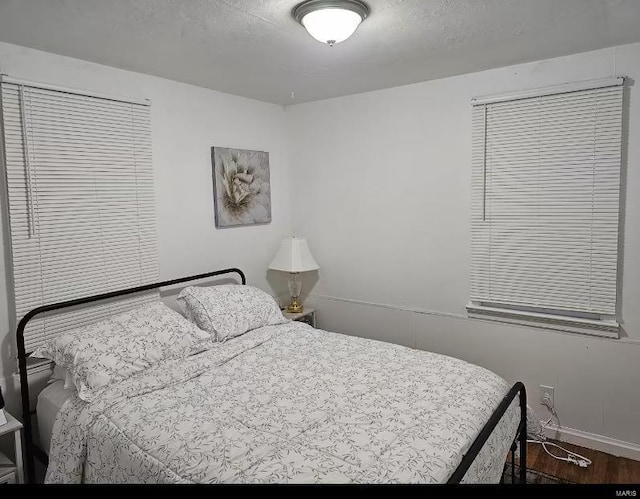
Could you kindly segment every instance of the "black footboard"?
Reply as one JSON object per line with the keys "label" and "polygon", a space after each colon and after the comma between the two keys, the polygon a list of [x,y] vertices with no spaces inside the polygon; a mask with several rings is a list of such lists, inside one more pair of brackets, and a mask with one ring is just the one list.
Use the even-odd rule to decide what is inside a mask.
{"label": "black footboard", "polygon": [[459,465],[449,479],[447,483],[452,484],[460,483],[462,479],[497,425],[514,399],[519,393],[520,407],[520,421],[514,442],[519,441],[520,462],[519,463],[520,483],[526,483],[526,476],[527,414],[526,391],[524,384],[521,382],[516,382],[498,406],[473,443]]}
{"label": "black footboard", "polygon": [[42,313],[118,297],[153,290],[160,288],[197,280],[229,274],[236,273],[240,276],[242,284],[246,284],[245,274],[237,268],[230,268],[196,275],[120,290],[38,307],[28,312],[19,322],[16,335],[17,339],[18,358],[20,377],[23,422],[25,442],[25,462],[28,483],[35,483],[34,456],[46,464],[48,463],[47,453],[35,445],[33,441],[33,430],[31,417],[36,411],[31,409],[30,404],[27,367],[26,361],[29,353],[25,351],[24,332],[27,323],[35,316]]}

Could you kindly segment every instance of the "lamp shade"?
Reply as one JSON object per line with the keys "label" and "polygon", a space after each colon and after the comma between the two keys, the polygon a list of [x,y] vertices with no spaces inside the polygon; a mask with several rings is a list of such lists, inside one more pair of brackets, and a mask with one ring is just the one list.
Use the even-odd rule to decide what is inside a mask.
{"label": "lamp shade", "polygon": [[312,255],[309,249],[305,238],[292,236],[284,238],[279,250],[269,266],[269,269],[295,273],[316,270],[320,268]]}

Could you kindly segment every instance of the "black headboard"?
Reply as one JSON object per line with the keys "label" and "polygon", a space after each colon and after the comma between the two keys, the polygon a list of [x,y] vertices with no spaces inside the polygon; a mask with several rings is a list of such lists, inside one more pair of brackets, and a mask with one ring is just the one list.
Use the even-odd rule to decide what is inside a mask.
{"label": "black headboard", "polygon": [[20,321],[16,331],[19,364],[23,420],[25,441],[27,477],[29,483],[35,483],[34,455],[46,464],[48,460],[47,454],[33,443],[33,433],[31,415],[36,412],[31,410],[30,403],[27,369],[27,356],[30,352],[25,352],[24,331],[27,324],[34,316],[42,313],[119,297],[183,283],[227,274],[237,273],[243,285],[247,284],[245,275],[239,268],[230,268],[145,285],[91,296],[42,306],[32,309]]}

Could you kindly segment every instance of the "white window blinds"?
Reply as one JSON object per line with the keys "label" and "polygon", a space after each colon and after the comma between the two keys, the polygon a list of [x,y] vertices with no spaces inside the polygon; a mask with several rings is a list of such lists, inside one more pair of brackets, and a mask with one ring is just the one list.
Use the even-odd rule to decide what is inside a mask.
{"label": "white window blinds", "polygon": [[[37,87],[3,78],[1,89],[4,146],[10,225],[12,267],[16,321],[34,307],[158,281],[158,263],[150,131],[150,108],[148,104],[140,104]],[[25,332],[25,351],[30,352],[46,338],[71,328],[98,320],[113,313],[156,299],[153,293],[72,311],[44,314],[30,321]]]}
{"label": "white window blinds", "polygon": [[489,99],[477,102],[473,107],[471,258],[470,292],[472,304],[494,307],[524,308],[530,312],[582,314],[583,318],[599,320],[616,314],[618,238],[623,88],[621,79],[614,79],[607,84],[571,91],[564,89],[511,99]]}

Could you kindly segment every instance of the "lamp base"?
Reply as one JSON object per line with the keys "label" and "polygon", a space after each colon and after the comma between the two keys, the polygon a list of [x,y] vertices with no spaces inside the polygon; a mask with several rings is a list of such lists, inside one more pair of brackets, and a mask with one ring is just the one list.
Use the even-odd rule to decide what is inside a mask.
{"label": "lamp base", "polygon": [[292,298],[292,302],[288,305],[286,309],[287,313],[301,313],[303,310],[303,305],[297,301],[297,298]]}

